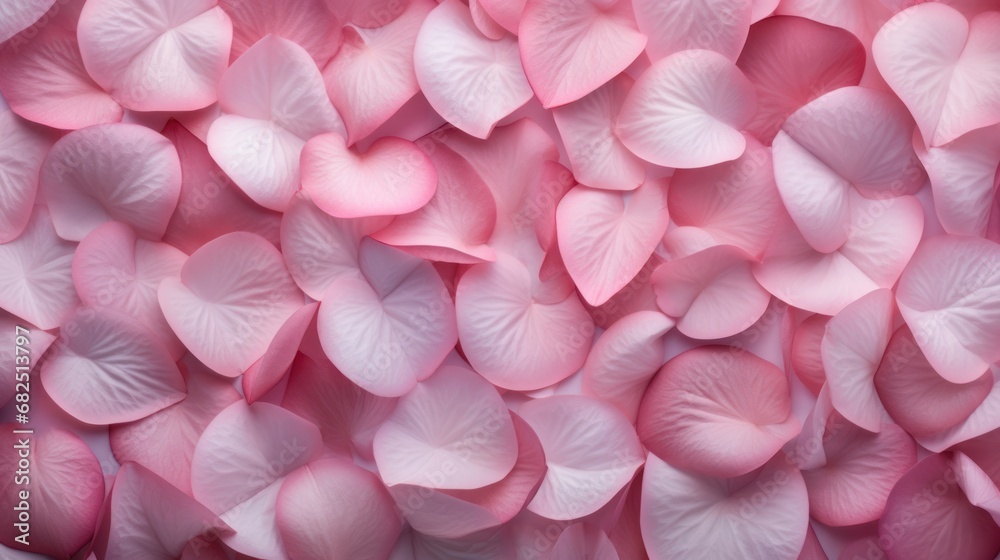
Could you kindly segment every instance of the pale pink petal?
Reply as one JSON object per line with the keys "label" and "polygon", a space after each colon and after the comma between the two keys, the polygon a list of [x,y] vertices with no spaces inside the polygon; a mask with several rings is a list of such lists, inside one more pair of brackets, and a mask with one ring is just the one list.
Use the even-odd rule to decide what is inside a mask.
{"label": "pale pink petal", "polygon": [[177,205],[162,240],[189,254],[206,243],[225,234],[240,231],[255,233],[277,245],[281,216],[252,202],[219,167],[212,159],[205,144],[186,128],[176,122],[169,122],[162,133],[175,145],[181,163],[182,181]]}
{"label": "pale pink petal", "polygon": [[912,438],[899,426],[890,422],[883,423],[877,433],[855,426],[838,413],[830,410],[825,418],[825,430],[815,434],[820,439],[806,443],[823,445],[825,461],[821,466],[801,470],[809,492],[811,516],[822,523],[832,526],[856,525],[876,520],[881,516],[890,491],[896,483],[916,462],[916,446]]}
{"label": "pale pink petal", "polygon": [[523,105],[532,97],[532,91],[522,68],[517,41],[510,35],[495,41],[486,38],[477,29],[467,6],[458,0],[445,0],[426,17],[416,40],[414,52],[414,63],[417,80],[423,93],[435,111],[456,127],[477,138],[487,138],[498,121]]}
{"label": "pale pink petal", "polygon": [[76,129],[96,124],[118,122],[123,117],[123,108],[95,83],[84,67],[77,38],[77,23],[84,0],[70,0],[58,3],[37,23],[7,41],[0,49],[0,91],[13,110],[23,118],[52,127],[67,129]]}
{"label": "pale pink petal", "polygon": [[281,249],[290,273],[298,286],[313,299],[321,300],[332,282],[342,275],[354,275],[359,275],[358,252],[362,238],[383,228],[389,221],[389,217],[377,217],[357,219],[337,219],[322,211],[306,196],[300,194],[294,197],[282,218],[281,227]]}
{"label": "pale pink petal", "polygon": [[[673,222],[679,227],[668,232],[664,242],[666,247],[677,256],[684,256],[711,245],[727,244],[742,248],[756,259],[761,257],[772,235],[782,206],[774,179],[771,153],[752,136],[746,136],[746,151],[735,160],[704,168],[675,170],[668,191],[668,204]],[[696,248],[690,247],[691,239],[697,239]]]}
{"label": "pale pink petal", "polygon": [[506,33],[506,29],[495,21],[483,8],[478,0],[470,0],[469,4],[472,17],[476,26],[483,35],[490,39],[495,40],[500,39]]}
{"label": "pale pink petal", "polygon": [[994,430],[957,444],[952,449],[965,455],[970,458],[995,482],[1000,479],[1000,448],[997,444],[1000,439],[1000,430]]}
{"label": "pale pink petal", "polygon": [[947,381],[935,371],[919,348],[909,327],[904,325],[893,334],[874,378],[875,387],[882,403],[894,421],[916,437],[926,437],[948,429],[969,417],[985,400],[993,387],[993,377],[987,370],[977,379],[969,383],[959,384]]}
{"label": "pale pink petal", "polygon": [[770,144],[781,125],[788,116],[817,97],[841,87],[859,85],[865,66],[865,51],[861,42],[849,32],[807,18],[779,16],[764,19],[751,27],[737,64],[757,91],[758,106],[756,114],[746,129],[757,136],[764,144]]}
{"label": "pale pink petal", "polygon": [[456,294],[456,309],[459,338],[463,352],[477,372],[499,387],[516,390],[535,390],[557,383],[574,373],[583,365],[590,347],[594,329],[592,320],[574,292],[564,299],[547,303],[535,300],[533,285],[537,282],[525,264],[505,253],[498,253],[496,262],[474,265],[461,277]]}
{"label": "pale pink petal", "polygon": [[828,316],[816,314],[807,318],[796,327],[791,348],[791,366],[800,381],[814,394],[818,394],[826,379],[826,375],[823,365],[821,347],[827,324],[830,319]]}
{"label": "pale pink petal", "polygon": [[72,271],[72,261],[76,245],[57,236],[47,209],[43,206],[34,206],[25,230],[13,241],[0,245],[0,307],[17,316],[21,317],[43,329],[57,328],[80,302],[73,284]]}
{"label": "pale pink petal", "polygon": [[446,539],[462,538],[477,532],[498,526],[512,519],[534,496],[547,469],[541,443],[537,436],[527,423],[515,414],[510,413],[518,443],[517,462],[508,474],[498,482],[477,489],[465,490],[432,489],[422,486],[403,484],[393,486],[390,491],[398,507],[410,525],[423,534]]}
{"label": "pale pink petal", "polygon": [[187,385],[187,396],[179,402],[137,421],[110,426],[109,432],[111,449],[117,461],[122,464],[133,461],[150,470],[185,493],[191,494],[191,461],[197,441],[206,427],[218,413],[241,398],[229,380],[219,377],[189,356],[181,362]]}
{"label": "pale pink petal", "polygon": [[884,514],[879,522],[879,542],[889,560],[906,560],[940,558],[993,559],[1000,551],[1000,532],[990,514],[970,503],[958,482],[958,477],[949,455],[934,454],[922,460],[899,481],[889,495]]}
{"label": "pale pink petal", "polygon": [[303,297],[286,270],[280,253],[266,240],[254,234],[239,232],[228,234],[209,242],[189,257],[178,276],[165,278],[159,286],[158,298],[167,322],[192,354],[213,370],[228,377],[239,376],[264,354],[270,342],[286,320],[303,305]]}
{"label": "pale pink petal", "polygon": [[634,192],[613,192],[577,186],[570,190],[559,203],[556,218],[558,233],[559,249],[568,271],[584,298],[592,305],[601,305],[631,281],[649,258],[660,241],[669,223],[665,181],[652,180],[646,182]]}
{"label": "pale pink petal", "polygon": [[341,218],[351,218],[386,215],[398,215],[416,211],[430,200],[436,191],[438,176],[434,163],[413,143],[397,137],[381,137],[364,153],[349,148],[344,138],[335,134],[323,134],[310,139],[303,149],[301,157],[302,188],[309,194],[315,204],[330,215]]}
{"label": "pale pink petal", "polygon": [[562,105],[577,100],[593,91],[627,68],[642,52],[648,39],[637,28],[630,2],[594,2],[590,0],[527,0],[518,29],[518,42],[525,72],[536,96],[546,108]]}
{"label": "pale pink petal", "polygon": [[169,244],[138,239],[130,226],[117,222],[108,222],[99,226],[87,235],[79,245],[73,259],[73,277],[77,292],[85,305],[116,310],[132,317],[153,333],[170,352],[173,359],[179,359],[184,353],[184,348],[164,318],[157,297],[157,289],[161,280],[167,277],[178,276],[187,256]]}
{"label": "pale pink petal", "polygon": [[677,52],[693,49],[704,49],[718,52],[734,62],[740,54],[750,27],[753,2],[745,0],[716,0],[712,2],[703,2],[692,0],[632,0],[639,29],[651,38],[645,50],[654,62]]}
{"label": "pale pink petal", "polygon": [[801,430],[798,421],[791,415],[789,387],[784,372],[771,363],[744,350],[720,346],[707,346],[686,351],[667,362],[650,383],[639,410],[637,428],[644,445],[652,452],[676,466],[709,476],[728,477],[742,475],[760,467]]}
{"label": "pale pink petal", "polygon": [[497,482],[509,474],[517,459],[517,439],[509,412],[496,389],[468,368],[446,365],[401,398],[396,408],[375,435],[374,453],[381,477],[390,487],[399,484],[410,484],[441,489],[473,489]]}
{"label": "pale pink petal", "polygon": [[518,31],[521,18],[527,0],[476,0],[487,14],[509,32],[516,35]]}
{"label": "pale pink petal", "polygon": [[848,305],[828,322],[821,346],[822,361],[833,405],[849,421],[871,432],[879,432],[880,427],[886,419],[886,414],[875,388],[874,377],[892,334],[895,309],[893,294],[889,289],[880,289],[871,292]]}
{"label": "pale pink petal", "polygon": [[470,559],[481,560],[508,560],[517,556],[517,550],[510,536],[508,527],[504,526],[485,530],[459,539],[444,539],[426,536],[414,531],[412,546],[414,560]]}
{"label": "pale pink petal", "polygon": [[458,337],[453,302],[443,282],[431,264],[398,250],[369,239],[362,242],[359,252],[360,270],[363,276],[342,275],[330,284],[318,314],[318,331],[324,352],[343,374],[364,389],[380,396],[389,397],[401,396],[432,374],[455,345]]}
{"label": "pale pink petal", "polygon": [[612,324],[595,342],[583,367],[582,389],[584,394],[604,399],[616,407],[631,421],[635,421],[643,394],[649,381],[665,361],[664,335],[676,324],[672,319],[656,311],[640,311],[626,316]]}
{"label": "pale pink petal", "polygon": [[692,50],[674,54],[655,63],[640,76],[623,104],[618,122],[621,139],[632,152],[649,162],[668,167],[689,168],[702,167],[736,159],[745,151],[746,141],[740,130],[750,122],[756,107],[756,96],[753,86],[730,60],[715,52],[703,50]]}
{"label": "pale pink petal", "polygon": [[430,0],[409,0],[400,16],[384,26],[372,28],[345,26],[344,31],[344,42],[337,54],[323,69],[324,80],[330,97],[343,118],[347,129],[349,146],[370,135],[393,115],[420,90],[414,67],[414,49],[418,33],[424,20],[436,4]]}
{"label": "pale pink petal", "polygon": [[276,502],[281,485],[287,475],[316,458],[322,445],[320,434],[315,425],[277,406],[260,402],[250,405],[241,399],[224,410],[207,426],[198,442],[193,456],[191,481],[194,497],[235,530],[235,534],[223,536],[223,540],[233,549],[255,557],[284,560],[289,558],[283,549],[275,512]]}
{"label": "pale pink petal", "polygon": [[779,225],[761,263],[754,266],[754,275],[761,285],[779,299],[799,308],[827,315],[835,315],[851,302],[874,290],[893,287],[915,250],[923,231],[923,208],[915,198],[907,196],[877,200],[865,199],[856,193],[851,193],[851,218],[848,239],[839,249],[830,253],[821,253],[814,250],[798,232],[798,228],[786,217],[784,225]]}
{"label": "pale pink petal", "polygon": [[137,558],[179,558],[191,540],[207,544],[223,535],[231,535],[231,529],[206,507],[188,495],[175,488],[152,472],[135,463],[126,463],[120,468],[108,497],[93,548],[100,558],[107,560],[123,560]]}
{"label": "pale pink petal", "polygon": [[301,353],[296,358],[292,365],[287,386],[282,401],[282,406],[317,425],[327,447],[349,456],[354,452],[369,459],[373,457],[372,443],[377,430],[395,408],[398,399],[376,396],[362,389],[345,377],[328,360],[316,361]]}
{"label": "pale pink petal", "polygon": [[133,318],[119,312],[98,308],[81,308],[65,320],[60,331],[61,344],[41,367],[41,381],[49,395],[62,409],[83,422],[100,425],[138,420],[179,401],[186,396],[184,380],[166,347],[157,337]]}
{"label": "pale pink petal", "polygon": [[302,307],[290,315],[274,336],[263,356],[248,368],[242,378],[243,393],[249,404],[261,398],[279,383],[291,366],[307,329],[314,320],[319,303],[313,302]]}
{"label": "pale pink petal", "polygon": [[78,30],[82,58],[90,76],[118,102],[128,109],[140,111],[185,111],[201,109],[216,101],[216,88],[227,66],[232,35],[232,21],[214,0],[190,0],[176,1],[156,0],[87,0],[81,13]]}
{"label": "pale pink petal", "polygon": [[323,0],[285,0],[279,4],[265,0],[219,0],[218,4],[232,20],[232,49],[228,59],[231,64],[261,39],[270,34],[285,38],[301,46],[311,55],[317,66],[321,68],[333,57],[341,43],[341,23]]}
{"label": "pale pink petal", "polygon": [[560,395],[530,401],[521,406],[519,413],[538,435],[543,448],[548,469],[536,496],[527,506],[527,510],[551,519],[568,520],[591,514],[606,504],[627,484],[644,461],[643,451],[632,425],[619,411],[609,404],[596,398],[574,395]]}
{"label": "pale pink petal", "polygon": [[872,54],[882,76],[913,114],[926,146],[941,146],[970,131],[1000,122],[1000,13],[986,12],[969,20],[954,8],[936,3],[911,7],[895,15],[875,36],[872,45]]}
{"label": "pale pink petal", "polygon": [[997,170],[1000,165],[1000,126],[995,125],[970,132],[947,144],[937,147],[925,148],[918,134],[914,133],[914,147],[931,181],[936,215],[947,233],[962,235],[984,236],[989,224],[993,200],[997,192]]}
{"label": "pale pink petal", "polygon": [[632,281],[624,287],[604,304],[596,307],[586,306],[596,325],[606,329],[615,322],[630,314],[640,311],[660,311],[656,303],[656,295],[651,280],[652,274],[658,266],[665,262],[662,257],[654,253]]}
{"label": "pale pink petal", "polygon": [[0,43],[6,41],[23,30],[30,27],[43,17],[55,2],[55,0],[34,1],[30,0],[14,0],[0,5]]}
{"label": "pale pink petal", "polygon": [[132,124],[106,124],[72,132],[56,142],[42,166],[39,183],[52,215],[52,220],[60,236],[68,240],[79,241],[100,224],[109,221],[118,221],[131,225],[141,237],[156,240],[162,237],[179,198],[181,183],[181,169],[177,151],[168,139],[145,127]]}
{"label": "pale pink petal", "polygon": [[751,271],[752,258],[740,248],[728,245],[717,245],[691,255],[665,263],[654,271],[651,280],[657,296],[658,307],[667,315],[677,319],[677,329],[687,336],[699,339],[717,339],[734,335],[750,327],[763,315],[771,299],[771,295],[757,283]]}
{"label": "pale pink petal", "polygon": [[344,125],[326,93],[321,74],[310,56],[300,45],[274,35],[268,35],[247,50],[224,74],[219,85],[219,105],[224,114],[213,123],[208,135],[208,148],[213,158],[225,172],[255,202],[271,210],[285,211],[293,194],[299,189],[299,155],[306,141],[318,134],[330,132],[345,134]]}
{"label": "pale pink petal", "polygon": [[[323,560],[335,558],[349,558],[353,560],[386,560],[401,529],[400,519],[390,496],[377,476],[351,463],[338,459],[324,459],[306,465],[289,474],[281,485],[276,504],[277,522],[287,554],[297,560]],[[345,515],[345,508],[349,508],[351,515]]]}
{"label": "pale pink petal", "polygon": [[711,558],[715,560],[796,560],[805,539],[808,527],[808,495],[802,476],[780,453],[757,470],[733,479],[725,479],[703,476],[676,468],[650,453],[643,478],[641,517],[642,534],[651,560],[664,560],[670,558]]}
{"label": "pale pink petal", "polygon": [[12,374],[0,378],[0,407],[11,400],[17,391],[17,384],[26,381],[30,381],[29,374],[36,369],[38,365],[44,361],[43,357],[52,344],[56,340],[56,336],[0,309],[0,332],[10,333],[14,338],[15,343],[19,342],[18,336],[23,336],[25,343],[23,347],[28,350],[28,355],[18,351],[16,343],[0,349],[0,363],[10,364]]}
{"label": "pale pink petal", "polygon": [[996,342],[1000,336],[1000,245],[980,238],[945,235],[926,239],[917,250],[900,279],[897,295],[899,309],[928,361],[941,376],[952,383],[967,383],[979,378],[990,364],[1000,359],[1000,346]]}
{"label": "pale pink petal", "polygon": [[468,162],[445,146],[437,145],[428,157],[437,172],[437,187],[429,201],[416,211],[396,217],[389,226],[371,236],[384,243],[398,247],[419,257],[431,260],[462,263],[476,263],[493,260],[495,256],[493,249],[486,245],[493,233],[497,218],[496,202],[482,179]]}
{"label": "pale pink petal", "polygon": [[44,159],[56,138],[54,134],[41,127],[23,120],[0,102],[0,129],[3,133],[0,143],[0,243],[7,243],[16,238],[26,227],[36,200],[39,172]]}
{"label": "pale pink petal", "polygon": [[591,524],[575,523],[563,531],[556,542],[548,558],[552,560],[577,560],[584,557],[590,560],[620,560],[617,551],[605,532]]}
{"label": "pale pink petal", "polygon": [[626,97],[635,81],[626,74],[621,74],[579,100],[554,109],[552,113],[567,151],[576,179],[587,186],[617,190],[632,190],[642,183],[646,174],[645,163],[626,148],[617,134],[616,126],[619,113]]}
{"label": "pale pink petal", "polygon": [[[35,434],[22,435],[14,433],[25,427],[14,424],[2,424],[2,444],[5,452],[0,459],[0,465],[8,474],[0,485],[0,493],[3,497],[2,530],[0,534],[0,542],[7,546],[39,554],[46,554],[62,560],[68,560],[92,538],[104,499],[104,477],[99,462],[87,445],[75,434],[59,429],[51,428],[40,430]],[[23,534],[27,543],[16,541],[17,536]]]}
{"label": "pale pink petal", "polygon": [[625,499],[618,517],[608,534],[621,560],[649,560],[642,538],[640,522],[641,511],[642,478],[644,473],[640,472],[635,477],[630,484]]}
{"label": "pale pink petal", "polygon": [[773,141],[775,180],[786,208],[808,242],[820,252],[830,252],[839,248],[848,238],[852,186],[868,198],[882,198],[914,193],[924,184],[925,176],[912,147],[912,121],[904,107],[889,94],[858,87],[844,87],[823,95],[789,116]]}

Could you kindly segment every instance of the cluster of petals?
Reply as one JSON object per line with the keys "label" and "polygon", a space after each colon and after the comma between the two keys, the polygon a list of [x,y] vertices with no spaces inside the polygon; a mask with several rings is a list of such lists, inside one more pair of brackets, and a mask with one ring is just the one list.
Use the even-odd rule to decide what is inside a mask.
{"label": "cluster of petals", "polygon": [[[3,0],[0,4],[0,333],[0,558],[4,560],[994,560],[1000,547],[1000,1],[986,0]],[[30,487],[16,473],[23,428],[31,431]]]}

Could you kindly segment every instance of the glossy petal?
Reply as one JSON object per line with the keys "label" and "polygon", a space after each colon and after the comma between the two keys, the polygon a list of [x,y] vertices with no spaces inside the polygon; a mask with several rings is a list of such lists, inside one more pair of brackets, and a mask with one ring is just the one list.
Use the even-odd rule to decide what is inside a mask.
{"label": "glossy petal", "polygon": [[189,0],[168,2],[164,0],[88,0],[81,12],[78,33],[82,58],[88,72],[101,87],[126,108],[138,111],[185,111],[201,109],[216,101],[216,88],[227,65],[232,37],[232,23],[228,16],[213,0]]}
{"label": "glossy petal", "polygon": [[791,415],[789,390],[785,374],[774,365],[743,350],[718,346],[708,346],[689,350],[668,361],[649,385],[640,407],[637,428],[644,445],[659,457],[678,467],[709,476],[728,477],[743,475],[764,465],[787,442],[799,432],[799,422]]}
{"label": "glossy petal", "polygon": [[739,130],[746,126],[754,114],[757,99],[753,87],[733,63],[718,53],[702,50],[692,50],[672,55],[657,62],[642,74],[624,102],[618,122],[622,140],[632,152],[649,162],[668,167],[687,168],[702,167],[736,159],[744,152],[747,143]]}
{"label": "glossy petal", "polygon": [[593,513],[603,506],[624,487],[643,463],[642,448],[631,424],[621,413],[609,404],[595,398],[575,395],[560,395],[526,402],[519,410],[520,415],[537,433],[543,447],[548,468],[538,492],[526,508],[530,511],[550,519],[565,520],[574,519]]}
{"label": "glossy petal", "polygon": [[418,84],[433,108],[448,121],[463,131],[477,138],[487,138],[498,121],[526,103],[533,94],[522,69],[517,40],[508,35],[496,41],[483,37],[476,27],[467,6],[456,0],[446,0],[427,16],[415,41],[414,64]]}
{"label": "glossy petal", "polygon": [[518,31],[518,42],[525,72],[536,95],[544,107],[550,108],[577,100],[593,91],[627,68],[639,56],[646,44],[646,38],[636,27],[635,18],[629,2],[599,3],[588,0],[528,0],[525,4]]}
{"label": "glossy petal", "polygon": [[118,221],[131,225],[142,238],[157,240],[163,236],[180,194],[181,168],[176,149],[165,137],[142,126],[131,124],[109,124],[95,126],[70,133],[56,142],[42,166],[39,183],[52,215],[53,222],[60,236],[68,240],[79,241],[100,224],[109,221]]}
{"label": "glossy petal", "polygon": [[204,245],[185,262],[179,276],[165,278],[159,286],[158,298],[167,321],[184,344],[196,357],[216,372],[229,377],[237,377],[264,354],[270,342],[288,317],[302,306],[304,299],[285,268],[279,252],[267,241],[254,234],[239,232],[225,235]]}
{"label": "glossy petal", "polygon": [[979,378],[988,366],[1000,358],[1000,347],[995,343],[1000,335],[1000,245],[984,239],[945,235],[926,239],[917,250],[901,278],[897,292],[897,303],[918,344],[929,362],[942,377],[954,383],[967,383]]}
{"label": "glossy petal", "polygon": [[381,477],[389,487],[399,484],[412,484],[432,488],[465,490],[479,488],[499,481],[511,471],[517,459],[517,440],[510,414],[496,389],[472,371],[463,367],[445,366],[401,398],[396,408],[376,434],[374,442],[374,453]]}
{"label": "glossy petal", "polygon": [[750,327],[763,315],[771,299],[770,294],[759,285],[751,272],[751,257],[741,249],[727,245],[717,245],[691,255],[665,263],[654,271],[651,280],[657,296],[657,305],[667,315],[677,319],[677,329],[687,336],[700,339],[717,339],[734,335]]}

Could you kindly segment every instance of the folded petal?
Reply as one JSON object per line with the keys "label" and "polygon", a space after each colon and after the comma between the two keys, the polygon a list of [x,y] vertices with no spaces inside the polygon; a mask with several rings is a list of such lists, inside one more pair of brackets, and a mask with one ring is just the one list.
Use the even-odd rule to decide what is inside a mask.
{"label": "folded petal", "polygon": [[498,121],[525,104],[532,97],[532,91],[525,76],[516,39],[508,35],[494,41],[483,36],[477,29],[467,6],[457,0],[446,0],[431,11],[424,21],[416,40],[413,56],[417,82],[434,110],[456,127],[477,138],[487,138]]}
{"label": "folded petal", "polygon": [[967,383],[979,378],[990,364],[1000,359],[1000,347],[995,343],[1000,336],[1000,245],[984,239],[959,236],[944,235],[926,239],[917,250],[900,279],[896,297],[900,310],[928,361],[941,376],[952,383]]}
{"label": "folded petal", "polygon": [[[0,488],[3,498],[3,530],[0,534],[0,542],[13,548],[39,554],[46,554],[62,560],[68,560],[92,538],[104,498],[105,483],[101,465],[85,442],[73,433],[52,427],[24,437],[13,432],[24,427],[14,424],[3,424],[2,444],[6,451],[0,458],[0,464],[10,475],[3,478]],[[23,534],[24,543],[14,539]]]}
{"label": "folded petal", "polygon": [[341,276],[330,284],[318,314],[318,332],[324,350],[332,362],[351,380],[366,390],[384,397],[401,396],[432,374],[457,342],[457,330],[453,301],[443,282],[431,264],[398,250],[369,239],[362,242],[358,257],[362,276]]}
{"label": "folded petal", "polygon": [[655,270],[651,279],[657,298],[657,305],[667,315],[677,319],[677,329],[687,336],[700,339],[717,339],[735,335],[753,325],[764,313],[771,299],[771,295],[756,282],[751,271],[752,258],[743,249],[728,245],[716,245],[688,256],[664,263]]}
{"label": "folded petal", "polygon": [[0,245],[0,307],[17,316],[21,317],[43,329],[57,328],[71,314],[80,301],[73,285],[72,262],[76,244],[60,238],[57,234],[47,209],[43,206],[34,206],[25,230],[13,241]]}
{"label": "folded petal", "polygon": [[986,12],[969,19],[954,8],[942,4],[935,3],[911,7],[898,13],[883,26],[875,36],[872,45],[872,53],[879,71],[893,90],[907,106],[917,123],[926,146],[941,146],[970,131],[1000,122],[1000,73],[997,69],[1000,56],[1000,13]]}
{"label": "folded petal", "polygon": [[301,307],[286,319],[273,338],[263,356],[247,369],[242,378],[243,393],[248,402],[252,404],[256,400],[260,399],[279,383],[288,371],[293,362],[306,331],[314,321],[319,302],[312,302]]}
{"label": "folded petal", "polygon": [[848,31],[803,17],[776,16],[767,18],[751,26],[743,49],[736,63],[756,90],[758,102],[757,113],[746,129],[758,137],[762,143],[769,144],[787,117],[814,99],[842,87],[859,85],[865,68],[865,49],[861,42]]}
{"label": "folded petal", "polygon": [[556,220],[560,253],[568,271],[586,301],[592,305],[601,305],[633,279],[659,244],[669,224],[665,181],[649,180],[633,192],[614,192],[579,186],[573,187],[558,204]]}
{"label": "folded petal", "polygon": [[106,124],[72,132],[56,142],[42,166],[39,183],[52,215],[52,220],[60,236],[68,240],[79,241],[100,224],[109,221],[118,221],[131,225],[140,237],[157,240],[162,237],[179,198],[181,183],[181,169],[177,151],[167,138],[145,127],[132,124]]}
{"label": "folded petal", "polygon": [[286,320],[303,305],[303,297],[285,268],[281,255],[273,245],[255,234],[237,232],[225,235],[206,244],[188,258],[178,275],[165,278],[158,288],[158,299],[168,323],[192,354],[216,372],[229,377],[239,376],[264,354],[270,342]]}
{"label": "folded petal", "polygon": [[677,53],[656,62],[640,76],[623,104],[618,122],[622,141],[636,155],[656,165],[681,168],[705,167],[738,158],[745,150],[746,142],[740,130],[749,123],[756,109],[756,96],[753,86],[730,60],[715,52],[703,50],[691,50]]}
{"label": "folded petal", "polygon": [[637,28],[630,2],[595,2],[591,0],[527,0],[518,29],[518,42],[525,72],[533,90],[544,107],[549,108],[575,101],[593,91],[626,69],[643,52],[647,39]]}
{"label": "folded petal", "polygon": [[736,478],[722,479],[700,475],[680,469],[649,453],[643,479],[641,522],[643,537],[650,560],[703,557],[721,560],[793,560],[797,558],[806,536],[809,524],[807,490],[801,474],[780,453],[758,469]]}
{"label": "folded petal", "polygon": [[250,405],[240,399],[218,414],[205,430],[197,444],[192,461],[192,487],[194,497],[236,531],[235,534],[223,535],[223,539],[232,549],[254,557],[285,560],[289,558],[283,548],[275,511],[280,488],[287,475],[316,458],[322,445],[320,434],[315,425],[275,405],[260,402]]}
{"label": "folded petal", "polygon": [[321,74],[310,56],[301,46],[275,35],[268,35],[256,43],[229,67],[218,85],[219,104],[224,115],[215,121],[209,131],[207,144],[212,157],[249,197],[268,209],[285,211],[292,196],[299,188],[299,156],[306,141],[318,134],[332,132],[345,135],[344,125],[326,93]]}
{"label": "folded petal", "polygon": [[536,495],[526,508],[530,511],[550,519],[563,520],[576,519],[595,512],[611,500],[632,478],[644,461],[641,445],[630,422],[610,404],[595,398],[576,395],[559,395],[530,401],[521,406],[519,413],[537,434],[542,445],[548,469]]}
{"label": "folded petal", "polygon": [[671,359],[655,376],[646,391],[638,415],[637,430],[646,448],[671,464],[706,476],[729,477],[743,475],[762,466],[799,432],[799,423],[791,414],[791,401],[785,373],[771,363],[743,350],[719,346],[707,346],[689,350]]}

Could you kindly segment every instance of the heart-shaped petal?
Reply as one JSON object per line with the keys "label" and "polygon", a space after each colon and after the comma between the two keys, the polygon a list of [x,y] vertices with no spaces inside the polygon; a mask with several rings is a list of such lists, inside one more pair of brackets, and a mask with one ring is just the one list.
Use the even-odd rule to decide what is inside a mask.
{"label": "heart-shaped petal", "polygon": [[310,139],[303,149],[301,157],[302,187],[311,197],[315,204],[330,215],[341,218],[404,214],[415,211],[427,203],[435,193],[438,177],[434,164],[416,145],[409,141],[394,137],[380,137],[364,154],[349,148],[344,138],[334,134],[323,134]]}
{"label": "heart-shaped petal", "polygon": [[556,218],[560,252],[567,269],[584,298],[592,305],[601,305],[631,281],[651,255],[665,233],[669,220],[667,209],[666,186],[663,181],[650,180],[633,192],[613,192],[578,186],[570,190],[559,203]]}
{"label": "heart-shaped petal", "polygon": [[647,42],[646,36],[637,29],[630,2],[594,2],[590,0],[528,0],[525,4],[518,31],[518,42],[525,71],[532,88],[544,107],[549,108],[575,101],[593,91],[626,69],[641,53]]}
{"label": "heart-shaped petal", "polygon": [[477,29],[467,6],[458,0],[445,0],[427,16],[417,37],[413,54],[416,76],[420,88],[435,111],[461,130],[477,138],[487,138],[498,121],[514,111],[531,99],[532,91],[522,69],[517,40],[509,35],[495,41],[484,37]]}
{"label": "heart-shaped petal", "polygon": [[896,299],[900,310],[928,361],[941,376],[952,383],[967,383],[979,378],[990,364],[1000,360],[1000,345],[995,344],[1000,336],[1000,245],[981,238],[945,235],[925,239],[917,249],[902,276],[897,290]]}
{"label": "heart-shaped petal", "polygon": [[1000,13],[986,12],[969,20],[957,10],[943,4],[931,3],[911,7],[897,14],[880,29],[872,44],[872,54],[880,72],[892,89],[907,106],[916,121],[926,146],[941,146],[970,131],[1000,122]]}
{"label": "heart-shaped petal", "polygon": [[52,219],[60,237],[78,242],[100,224],[109,221],[119,221],[131,225],[141,237],[157,240],[163,236],[180,194],[181,168],[176,149],[165,137],[147,128],[133,124],[110,124],[94,126],[72,132],[56,142],[42,166],[39,183],[52,215]]}
{"label": "heart-shaped petal", "polygon": [[81,308],[62,323],[60,335],[62,342],[41,368],[41,381],[47,392],[61,408],[83,422],[100,425],[138,420],[184,399],[186,390],[183,378],[167,349],[151,332],[129,316],[105,309]]}
{"label": "heart-shaped petal", "polygon": [[718,53],[704,50],[689,50],[669,56],[656,62],[639,77],[622,106],[618,122],[622,142],[636,155],[656,165],[680,168],[702,167],[736,159],[745,151],[746,141],[740,130],[750,122],[756,110],[756,96],[753,86],[733,63]]}
{"label": "heart-shaped petal", "polygon": [[641,445],[630,422],[614,407],[599,399],[576,395],[558,395],[526,402],[518,412],[536,432],[543,448],[548,469],[536,496],[527,506],[527,510],[554,520],[571,520],[593,513],[610,501],[631,479],[644,462]]}
{"label": "heart-shaped petal", "polygon": [[653,453],[675,466],[708,476],[727,477],[743,475],[761,467],[787,442],[800,432],[798,421],[792,416],[789,389],[784,372],[771,363],[741,349],[719,346],[707,346],[689,350],[671,359],[657,374],[648,387],[639,410],[637,428],[644,445]]}
{"label": "heart-shaped petal", "polygon": [[198,250],[184,263],[179,276],[165,278],[159,286],[158,298],[167,322],[192,354],[216,372],[229,377],[239,376],[264,354],[269,344],[285,321],[303,305],[303,295],[295,285],[284,266],[281,255],[273,245],[255,234],[236,232],[215,239]]}
{"label": "heart-shaped petal", "polygon": [[470,490],[498,482],[510,472],[516,463],[518,444],[510,413],[496,389],[469,368],[448,365],[443,367],[400,399],[396,408],[376,434],[374,442],[374,455],[381,476],[388,486],[408,484],[440,489]]}
{"label": "heart-shaped petal", "polygon": [[139,111],[187,111],[200,109],[216,102],[216,88],[227,66],[232,35],[232,23],[228,15],[212,0],[188,0],[178,1],[156,0],[97,0],[86,2],[80,16],[78,34],[82,58],[90,76],[118,102],[128,109]]}

